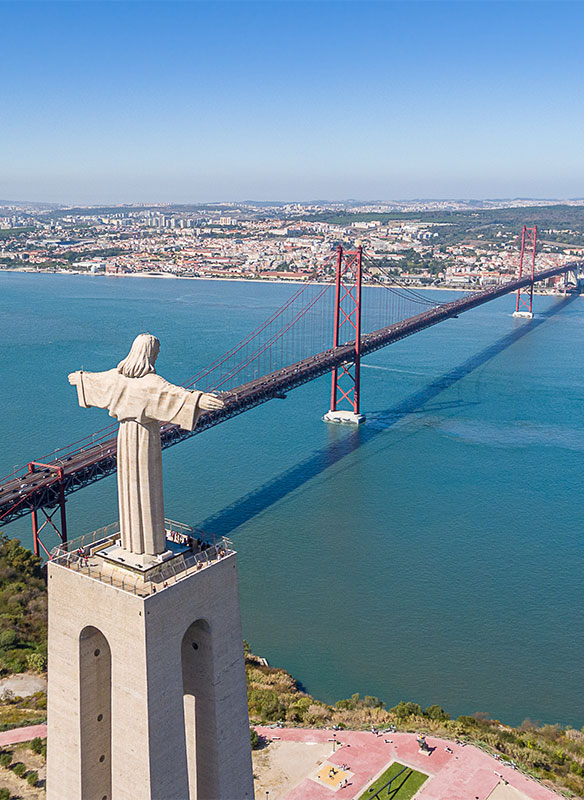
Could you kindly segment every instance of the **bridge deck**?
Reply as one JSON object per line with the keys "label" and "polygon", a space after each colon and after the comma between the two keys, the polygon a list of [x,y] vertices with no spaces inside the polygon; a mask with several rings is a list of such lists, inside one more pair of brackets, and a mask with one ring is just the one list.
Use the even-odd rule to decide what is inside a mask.
{"label": "bridge deck", "polygon": [[[7,524],[30,513],[34,509],[55,507],[59,504],[60,488],[57,470],[62,468],[64,493],[68,494],[110,475],[116,470],[116,437],[57,459],[31,473],[11,478],[0,484],[0,524]],[[166,448],[272,399],[284,396],[287,392],[331,371],[334,367],[353,360],[355,345],[348,343],[311,356],[282,369],[239,386],[224,397],[225,409],[203,413],[194,431],[184,431],[173,425],[163,425],[161,429],[162,447]],[[413,334],[528,285],[531,281],[530,276],[463,297],[361,337],[361,357]],[[573,271],[584,263],[579,261],[536,272],[534,281],[539,282],[564,272]]]}

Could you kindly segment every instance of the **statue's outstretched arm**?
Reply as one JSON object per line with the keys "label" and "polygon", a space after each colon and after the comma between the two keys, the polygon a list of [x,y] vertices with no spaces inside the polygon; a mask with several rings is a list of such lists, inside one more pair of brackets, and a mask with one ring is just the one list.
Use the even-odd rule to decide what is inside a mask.
{"label": "statue's outstretched arm", "polygon": [[71,385],[79,385],[81,381],[81,373],[80,371],[76,371],[71,373],[68,375],[68,380]]}

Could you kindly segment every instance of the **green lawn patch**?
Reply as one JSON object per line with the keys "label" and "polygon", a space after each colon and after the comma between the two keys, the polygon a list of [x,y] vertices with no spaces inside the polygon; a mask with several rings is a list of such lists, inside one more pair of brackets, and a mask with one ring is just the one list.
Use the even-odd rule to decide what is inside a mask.
{"label": "green lawn patch", "polygon": [[[379,796],[380,800],[410,800],[429,776],[406,767],[403,773],[404,765],[394,761],[386,771],[373,783],[371,787],[360,795],[359,800],[370,800],[375,797],[376,792],[380,792]],[[392,778],[401,773],[391,785],[380,791],[388,782]]]}

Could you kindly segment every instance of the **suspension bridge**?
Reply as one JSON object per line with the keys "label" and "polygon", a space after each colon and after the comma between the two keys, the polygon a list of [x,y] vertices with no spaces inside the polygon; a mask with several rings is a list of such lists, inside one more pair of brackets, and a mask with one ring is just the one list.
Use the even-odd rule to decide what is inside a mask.
{"label": "suspension bridge", "polygon": [[[507,294],[517,292],[515,315],[531,318],[534,285],[564,275],[564,285],[581,285],[584,260],[535,271],[537,229],[523,227],[516,279],[443,303],[398,281],[386,268],[366,255],[360,246],[346,251],[340,244],[333,258],[252,333],[182,385],[221,393],[226,407],[203,414],[194,431],[185,431],[173,425],[161,425],[162,448],[167,448],[271,400],[285,398],[290,391],[325,374],[332,373],[330,409],[324,416],[325,421],[358,424],[365,420],[360,411],[361,380],[360,371],[361,359],[377,350]],[[49,532],[67,542],[66,496],[116,472],[116,423],[30,463],[0,479],[0,526],[31,514],[35,554],[50,554],[40,535]]]}

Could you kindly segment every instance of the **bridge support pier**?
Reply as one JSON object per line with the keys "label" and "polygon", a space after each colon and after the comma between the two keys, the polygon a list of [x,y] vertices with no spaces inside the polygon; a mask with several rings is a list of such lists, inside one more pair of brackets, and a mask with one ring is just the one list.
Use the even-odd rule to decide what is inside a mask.
{"label": "bridge support pier", "polygon": [[[362,249],[360,245],[353,251],[344,251],[340,244],[337,251],[334,324],[333,331],[333,348],[338,347],[341,342],[341,334],[349,341],[354,338],[354,354],[353,359],[333,368],[332,374],[331,401],[331,408],[322,418],[326,422],[357,425],[365,422],[365,416],[360,413],[360,362],[362,263]],[[349,405],[348,409],[341,409],[337,406],[345,401]]]}
{"label": "bridge support pier", "polygon": [[330,423],[358,425],[364,423],[366,419],[364,415],[359,413],[357,414],[352,411],[346,410],[339,410],[333,411],[331,410],[323,416],[323,420]]}

